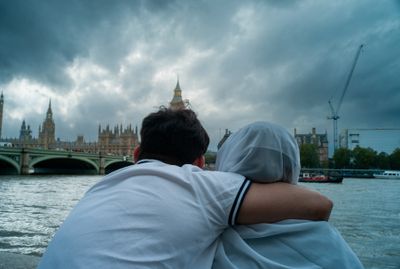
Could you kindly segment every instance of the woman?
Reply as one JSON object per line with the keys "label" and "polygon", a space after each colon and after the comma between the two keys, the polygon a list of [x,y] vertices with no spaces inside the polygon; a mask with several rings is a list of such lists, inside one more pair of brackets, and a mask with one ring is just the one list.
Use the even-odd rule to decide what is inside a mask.
{"label": "woman", "polygon": [[[336,229],[327,222],[321,221],[287,220],[276,223],[245,226],[236,226],[226,230],[221,236],[213,266],[214,269],[241,268],[323,268],[327,269],[348,268],[357,269],[363,267],[360,261]],[[265,122],[257,122],[246,126],[230,136],[217,153],[216,170],[239,173],[254,181],[267,183],[281,181],[293,184],[297,184],[300,171],[300,162],[299,149],[296,141],[292,135],[280,126]]]}

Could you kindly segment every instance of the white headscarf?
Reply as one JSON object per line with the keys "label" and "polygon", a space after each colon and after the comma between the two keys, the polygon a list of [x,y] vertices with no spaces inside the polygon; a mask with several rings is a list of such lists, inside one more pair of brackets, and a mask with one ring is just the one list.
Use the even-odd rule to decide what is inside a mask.
{"label": "white headscarf", "polygon": [[218,152],[216,162],[216,170],[228,172],[232,172],[240,174],[252,180],[260,182],[271,182],[282,181],[296,184],[300,173],[300,157],[298,144],[293,136],[285,129],[278,125],[266,122],[255,122],[244,127],[231,135],[225,142]]}
{"label": "white headscarf", "polygon": [[[212,269],[263,268],[286,268],[363,269],[363,266],[355,254],[337,230],[327,222],[323,221],[291,220],[287,220],[272,224],[242,225],[226,229],[222,234],[219,241]],[[298,180],[300,169],[299,149],[296,141],[292,135],[283,128],[275,124],[264,122],[256,122],[244,127],[229,137],[217,153],[216,170],[227,171],[241,174],[255,181],[264,182],[286,181],[295,184]],[[335,253],[334,257],[327,253]]]}

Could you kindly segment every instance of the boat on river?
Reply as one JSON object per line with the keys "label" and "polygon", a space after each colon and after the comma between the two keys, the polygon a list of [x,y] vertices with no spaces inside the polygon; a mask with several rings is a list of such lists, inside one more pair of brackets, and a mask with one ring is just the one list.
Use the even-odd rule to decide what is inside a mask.
{"label": "boat on river", "polygon": [[384,172],[380,174],[373,174],[374,177],[380,179],[400,179],[400,171],[389,170]]}
{"label": "boat on river", "polygon": [[299,178],[299,182],[303,182],[322,183],[342,183],[343,179],[343,176],[336,176],[319,174],[309,173],[302,173]]}

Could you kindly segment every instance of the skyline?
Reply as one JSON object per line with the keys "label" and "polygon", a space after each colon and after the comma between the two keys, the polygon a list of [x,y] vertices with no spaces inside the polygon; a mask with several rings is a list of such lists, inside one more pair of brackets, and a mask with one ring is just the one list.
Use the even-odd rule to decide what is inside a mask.
{"label": "skyline", "polygon": [[88,142],[96,140],[98,126],[123,124],[141,127],[141,119],[161,105],[169,105],[178,76],[184,99],[188,99],[211,137],[210,149],[214,151],[226,128],[234,132],[244,125],[257,120],[271,121],[282,125],[291,132],[296,128],[298,133],[309,133],[314,126],[318,133],[328,133],[329,144],[333,144],[333,130],[328,100],[332,98],[335,108],[359,44],[365,44],[339,112],[338,131],[348,128],[400,128],[400,79],[397,73],[400,67],[400,1],[382,0],[378,5],[373,1],[337,1],[333,3],[316,1],[256,1],[116,1],[111,4],[106,1],[41,1],[37,2],[7,1],[0,3],[0,90],[4,93],[5,101],[2,137],[17,137],[23,120],[30,125],[34,135],[43,120],[50,98],[56,125],[56,136],[63,140],[75,140],[77,135],[82,134]]}
{"label": "skyline", "polygon": [[[46,112],[42,113],[44,114],[42,121],[38,126],[31,126],[30,123],[25,121],[24,119],[21,123],[21,127],[26,126],[24,127],[32,132],[31,134],[33,139],[37,139],[39,135],[39,131],[43,128],[44,121],[46,120]],[[128,123],[126,126],[121,124],[113,124],[115,125],[107,124],[102,124],[104,125],[99,124],[96,131],[98,135],[101,131],[105,131],[108,126],[111,131],[116,128],[117,126],[119,131],[122,127],[127,128],[131,128],[135,130],[139,127]],[[7,140],[13,139],[17,139],[20,135],[20,128],[16,134],[14,135],[16,136],[8,137],[0,136],[0,138]],[[72,142],[78,138],[78,136],[84,136],[83,134],[79,133],[77,135],[70,140],[62,141],[65,142]],[[48,111],[49,107],[52,111],[51,100],[51,99],[50,99],[46,110]],[[96,136],[95,141],[85,141],[88,142],[96,142],[98,137],[97,138]],[[62,137],[62,135],[60,136],[56,136],[56,140],[61,137]],[[55,122],[56,128],[57,126],[57,122]]]}

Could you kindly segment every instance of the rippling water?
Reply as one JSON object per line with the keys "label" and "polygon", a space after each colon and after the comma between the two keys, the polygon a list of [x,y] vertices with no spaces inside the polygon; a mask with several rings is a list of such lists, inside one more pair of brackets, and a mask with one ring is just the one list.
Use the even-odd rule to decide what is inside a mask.
{"label": "rippling water", "polygon": [[7,251],[25,254],[41,255],[46,247],[50,239],[71,209],[83,195],[86,190],[102,177],[98,176],[0,176],[0,251]]}
{"label": "rippling water", "polygon": [[[387,269],[400,268],[400,180],[351,179],[345,178],[342,184],[331,184],[303,183],[302,185],[318,190],[332,199],[335,205],[330,221],[336,226],[343,236],[359,257],[366,268]],[[100,176],[0,176],[0,251],[4,251],[35,255],[41,255],[56,230],[87,189],[100,179]],[[327,253],[327,255],[334,255],[334,253]]]}
{"label": "rippling water", "polygon": [[340,232],[358,256],[366,268],[382,269],[387,268],[400,269],[400,180],[358,179],[351,179],[345,178],[342,184],[335,185],[331,184],[321,186],[316,183],[307,185],[316,189],[323,193],[332,199],[335,204],[333,212],[331,216],[331,221]]}

